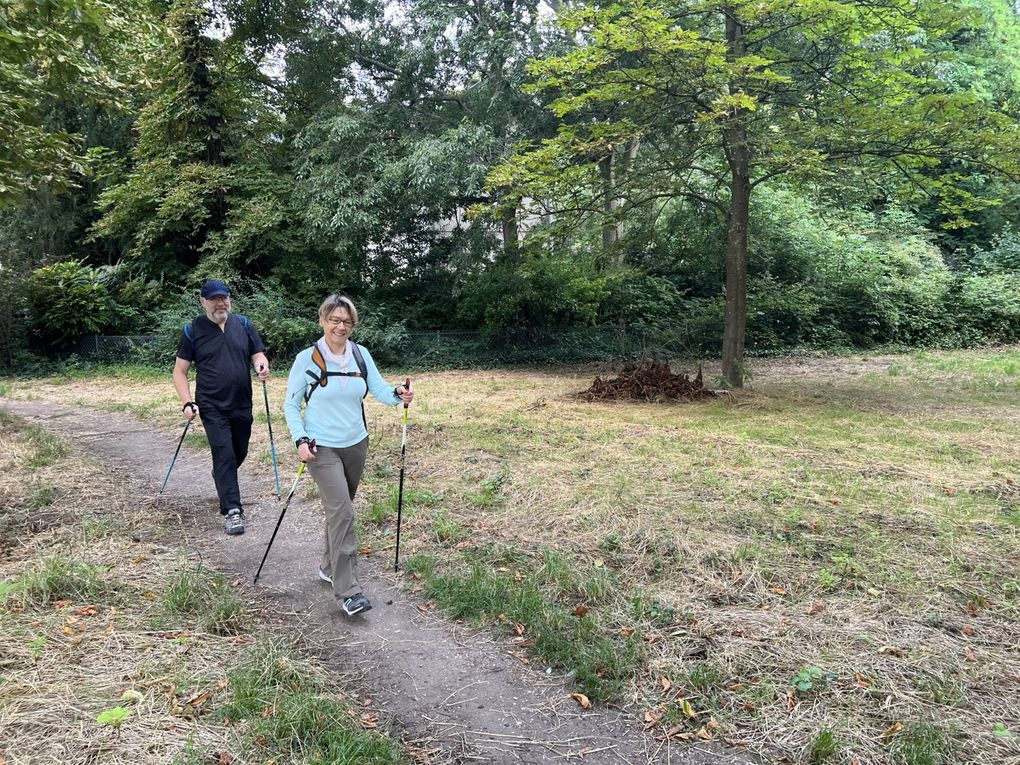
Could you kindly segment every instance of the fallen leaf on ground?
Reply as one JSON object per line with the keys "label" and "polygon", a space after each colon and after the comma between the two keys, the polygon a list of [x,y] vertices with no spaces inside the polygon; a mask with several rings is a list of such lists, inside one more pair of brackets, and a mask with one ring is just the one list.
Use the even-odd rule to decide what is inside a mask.
{"label": "fallen leaf on ground", "polygon": [[665,676],[660,676],[660,682],[663,692],[668,692],[672,687],[672,683],[670,679]]}
{"label": "fallen leaf on ground", "polygon": [[368,555],[372,553],[372,545],[366,545],[359,548],[358,552],[364,555]]}
{"label": "fallen leaf on ground", "polygon": [[636,631],[632,628],[625,628],[620,628],[620,634],[624,637],[628,637],[632,636]]}
{"label": "fallen leaf on ground", "polygon": [[964,652],[965,657],[967,661],[972,662],[977,662],[978,658],[975,652],[970,648],[966,648]]}
{"label": "fallen leaf on ground", "polygon": [[586,709],[592,709],[592,704],[588,697],[584,694],[580,693],[570,693],[570,698],[574,699],[578,703],[581,708]]}
{"label": "fallen leaf on ground", "polygon": [[688,741],[694,738],[695,734],[692,732],[685,732],[682,726],[677,725],[670,728],[666,734],[666,738],[675,738],[684,741]]}
{"label": "fallen leaf on ground", "polygon": [[226,752],[217,752],[216,755],[216,762],[220,765],[230,765],[234,760],[233,756]]}
{"label": "fallen leaf on ground", "polygon": [[900,721],[896,721],[888,728],[881,734],[880,738],[884,739],[889,738],[897,734],[901,730],[903,726]]}
{"label": "fallen leaf on ground", "polygon": [[207,691],[202,691],[192,696],[192,697],[185,701],[185,706],[189,706],[196,707],[200,706],[210,699],[210,693]]}
{"label": "fallen leaf on ground", "polygon": [[467,548],[472,546],[472,542],[466,540],[459,542],[455,545],[454,549],[460,551],[458,550],[463,550]]}
{"label": "fallen leaf on ground", "polygon": [[582,617],[586,615],[589,610],[587,606],[581,605],[577,605],[573,612],[575,616]]}
{"label": "fallen leaf on ground", "polygon": [[697,717],[697,713],[692,706],[689,701],[685,699],[682,699],[677,702],[680,710],[684,715],[686,717],[692,719]]}
{"label": "fallen leaf on ground", "polygon": [[657,708],[646,710],[644,716],[646,731],[658,724],[665,714],[665,710],[658,706]]}
{"label": "fallen leaf on ground", "polygon": [[141,563],[147,560],[147,556],[143,554],[140,554],[131,559],[131,563],[136,565]]}
{"label": "fallen leaf on ground", "polygon": [[372,729],[378,727],[379,717],[379,712],[366,712],[360,716],[360,722],[363,728]]}
{"label": "fallen leaf on ground", "polygon": [[99,611],[99,605],[88,605],[86,606],[82,606],[75,610],[75,614],[80,617],[88,617],[96,615]]}
{"label": "fallen leaf on ground", "polygon": [[803,612],[807,615],[814,615],[823,612],[825,608],[823,604],[819,602],[815,602]]}
{"label": "fallen leaf on ground", "polygon": [[646,642],[650,644],[654,644],[662,640],[662,636],[657,634],[646,634],[643,639]]}

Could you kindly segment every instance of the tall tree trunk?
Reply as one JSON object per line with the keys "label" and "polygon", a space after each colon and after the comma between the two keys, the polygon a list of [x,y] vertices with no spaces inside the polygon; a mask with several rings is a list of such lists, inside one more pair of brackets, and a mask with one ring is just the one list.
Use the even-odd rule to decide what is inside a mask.
{"label": "tall tree trunk", "polygon": [[516,260],[520,254],[519,233],[517,217],[517,209],[515,205],[514,207],[505,207],[502,214],[501,227],[504,254],[509,259]]}
{"label": "tall tree trunk", "polygon": [[602,244],[608,253],[622,237],[622,222],[617,218],[618,200],[616,196],[616,147],[611,147],[609,153],[599,161],[600,174],[602,179],[603,204]]}
{"label": "tall tree trunk", "polygon": [[747,311],[747,271],[750,186],[748,153],[746,145],[746,135],[743,125],[737,124],[726,130],[729,147],[731,180],[731,195],[727,221],[726,271],[725,284],[725,322],[722,352],[722,375],[733,388],[743,387],[743,360]]}
{"label": "tall tree trunk", "polygon": [[624,222],[618,211],[622,205],[622,200],[618,195],[620,184],[630,172],[636,159],[640,143],[639,138],[631,138],[621,151],[616,147],[611,147],[610,153],[600,160],[599,165],[603,186],[603,207],[604,219],[602,227],[602,240],[604,249],[609,253],[616,249],[617,263],[622,262],[622,253],[615,247],[624,237]]}
{"label": "tall tree trunk", "polygon": [[[730,201],[727,219],[726,273],[725,294],[725,322],[722,352],[722,375],[733,388],[743,387],[743,364],[747,309],[747,278],[749,207],[751,190],[750,177],[750,154],[742,110],[737,109],[724,131],[724,144],[730,172]],[[726,31],[730,61],[740,57],[745,53],[744,30],[733,9],[726,9]]]}

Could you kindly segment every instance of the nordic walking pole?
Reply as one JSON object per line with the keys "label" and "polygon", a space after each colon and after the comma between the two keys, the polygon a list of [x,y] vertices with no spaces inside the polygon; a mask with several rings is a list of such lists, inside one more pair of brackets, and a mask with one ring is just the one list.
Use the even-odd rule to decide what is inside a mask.
{"label": "nordic walking pole", "polygon": [[[292,498],[295,492],[299,481],[306,466],[306,462],[302,462],[299,468],[297,475],[290,491],[284,503],[278,520],[257,572],[253,580],[253,584],[257,584],[263,567],[289,505]],[[315,440],[309,441],[309,449],[314,451],[315,445]]]}
{"label": "nordic walking pole", "polygon": [[[407,433],[408,403],[403,404],[401,451],[398,496],[396,539],[396,548],[394,568],[394,572],[398,572],[399,566],[400,542],[401,517],[402,513],[402,497],[404,480]],[[405,386],[405,390],[410,390],[410,379],[406,377]]]}
{"label": "nordic walking pole", "polygon": [[274,471],[276,490],[278,501],[281,499],[281,489],[279,477],[278,464],[273,436],[268,398],[267,384],[264,379],[262,382],[266,412]]}
{"label": "nordic walking pole", "polygon": [[176,449],[159,493],[162,494],[164,491],[177,458],[182,445],[191,423],[191,420],[187,420],[185,424],[184,428]]}

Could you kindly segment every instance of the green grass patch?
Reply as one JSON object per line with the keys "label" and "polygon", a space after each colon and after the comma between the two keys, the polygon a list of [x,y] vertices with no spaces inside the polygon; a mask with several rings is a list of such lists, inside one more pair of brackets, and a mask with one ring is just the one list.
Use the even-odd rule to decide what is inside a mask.
{"label": "green grass patch", "polygon": [[934,722],[918,721],[906,725],[889,743],[889,752],[894,765],[950,765],[955,762],[955,747],[953,739],[947,731]]}
{"label": "green grass patch", "polygon": [[53,504],[57,497],[57,491],[55,487],[47,484],[34,489],[28,499],[28,507],[30,511],[38,511]]}
{"label": "green grass patch", "polygon": [[838,754],[841,748],[841,743],[834,733],[828,729],[822,729],[812,741],[808,748],[808,761],[814,765],[820,765],[832,761]]}
{"label": "green grass patch", "polygon": [[419,555],[407,561],[406,570],[421,575],[428,596],[435,599],[454,618],[463,618],[479,623],[498,621],[506,628],[514,624],[523,625],[525,636],[534,643],[533,652],[549,665],[572,674],[579,689],[594,700],[604,701],[619,698],[641,663],[640,639],[614,634],[612,614],[599,618],[598,609],[588,606],[578,610],[575,598],[579,592],[604,592],[600,574],[591,580],[579,573],[566,571],[562,561],[552,556],[536,571],[531,560],[510,550],[491,546],[477,553],[465,555],[464,565],[455,570],[437,571],[434,558]]}
{"label": "green grass patch", "polygon": [[346,706],[317,680],[302,662],[274,643],[265,642],[254,645],[244,664],[228,675],[233,701],[219,711],[234,724],[243,722],[248,736],[258,743],[259,758],[289,761],[296,757],[309,765],[360,765],[367,762],[376,765],[398,765],[408,761],[390,738],[360,729]]}
{"label": "green grass patch", "polygon": [[48,466],[53,464],[68,454],[68,449],[58,438],[44,429],[34,425],[27,425],[21,430],[27,441],[28,463],[29,467],[34,469]]}
{"label": "green grass patch", "polygon": [[237,634],[246,624],[246,607],[227,582],[223,574],[210,571],[200,566],[195,569],[182,571],[171,581],[162,598],[162,616],[174,626],[183,626],[188,622],[193,622],[203,631],[221,635]]}
{"label": "green grass patch", "polygon": [[197,430],[192,427],[185,438],[185,443],[191,447],[204,450],[209,448],[209,442],[207,434],[202,430]]}
{"label": "green grass patch", "polygon": [[[377,525],[382,525],[391,517],[395,517],[398,508],[399,494],[399,485],[392,485],[387,488],[385,498],[372,502],[365,515],[366,520]],[[421,507],[429,508],[435,505],[442,499],[442,495],[437,495],[425,490],[404,490],[401,514],[406,515]]]}
{"label": "green grass patch", "polygon": [[57,555],[44,559],[38,567],[23,577],[20,590],[27,604],[39,606],[49,605],[57,601],[67,600],[78,603],[88,603],[109,595],[114,589],[104,578],[101,570],[82,561]]}

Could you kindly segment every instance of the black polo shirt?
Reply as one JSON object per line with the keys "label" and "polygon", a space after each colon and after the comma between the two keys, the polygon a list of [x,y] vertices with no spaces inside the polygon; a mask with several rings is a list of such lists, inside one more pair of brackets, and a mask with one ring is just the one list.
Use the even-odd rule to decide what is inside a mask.
{"label": "black polo shirt", "polygon": [[252,392],[250,371],[252,355],[264,351],[263,341],[254,326],[242,315],[229,314],[223,330],[204,315],[197,317],[187,328],[189,332],[182,332],[177,353],[178,358],[194,363],[196,367],[196,402],[200,408],[208,406],[221,410],[250,409],[252,405]]}

